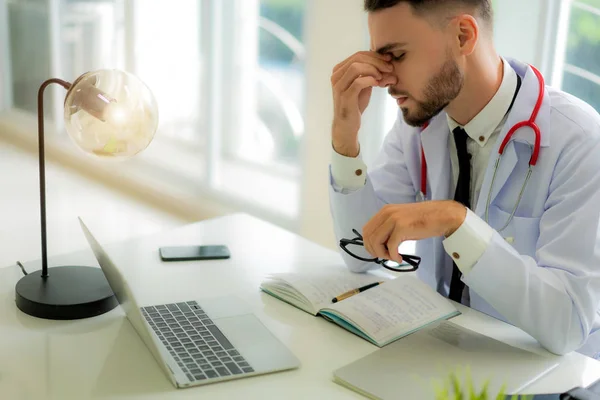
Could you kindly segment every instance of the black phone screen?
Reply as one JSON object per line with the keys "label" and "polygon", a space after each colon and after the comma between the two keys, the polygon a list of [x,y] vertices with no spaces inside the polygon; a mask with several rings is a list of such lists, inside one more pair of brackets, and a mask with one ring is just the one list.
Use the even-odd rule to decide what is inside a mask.
{"label": "black phone screen", "polygon": [[230,258],[230,252],[226,245],[206,245],[202,246],[181,246],[161,247],[159,250],[160,256],[163,261],[179,261],[204,260],[225,259]]}

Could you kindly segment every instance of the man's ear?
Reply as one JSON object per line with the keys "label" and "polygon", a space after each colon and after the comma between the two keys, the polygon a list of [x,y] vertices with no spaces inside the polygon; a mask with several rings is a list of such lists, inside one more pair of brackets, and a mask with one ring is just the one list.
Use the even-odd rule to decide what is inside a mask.
{"label": "man's ear", "polygon": [[460,54],[466,56],[471,54],[474,50],[478,41],[480,32],[479,24],[475,18],[468,14],[464,14],[456,18],[454,26],[455,33],[458,43]]}

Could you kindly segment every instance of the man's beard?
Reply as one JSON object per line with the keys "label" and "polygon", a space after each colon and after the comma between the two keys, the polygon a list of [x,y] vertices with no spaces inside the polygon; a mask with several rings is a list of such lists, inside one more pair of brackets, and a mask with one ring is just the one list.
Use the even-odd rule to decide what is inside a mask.
{"label": "man's beard", "polygon": [[[453,100],[458,96],[463,86],[464,78],[456,63],[453,59],[448,58],[440,70],[428,83],[424,91],[425,101],[419,101],[411,97],[412,101],[416,103],[416,108],[411,111],[405,107],[401,107],[405,122],[409,125],[416,127],[422,126],[428,121],[437,115]],[[390,88],[388,92],[392,95],[399,95],[404,93],[397,92]]]}

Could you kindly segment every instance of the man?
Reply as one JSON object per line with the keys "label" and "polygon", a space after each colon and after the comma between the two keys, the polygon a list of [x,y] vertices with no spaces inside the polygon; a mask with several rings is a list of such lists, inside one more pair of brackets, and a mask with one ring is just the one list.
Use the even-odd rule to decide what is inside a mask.
{"label": "man", "polygon": [[[598,235],[600,208],[600,116],[586,103],[551,87],[543,87],[534,67],[500,57],[494,49],[491,0],[365,0],[371,39],[371,51],[356,53],[336,66],[331,77],[334,101],[330,200],[337,238],[354,238],[353,229],[363,233],[364,249],[356,253],[360,257],[374,257],[402,262],[397,247],[406,240],[417,240],[417,253],[422,259],[417,275],[443,295],[524,329],[552,353],[561,354],[576,350],[594,357],[600,350],[595,333],[600,326],[600,241]],[[386,136],[378,162],[369,169],[361,160],[358,134],[362,114],[368,105],[373,87],[387,87],[401,111],[391,132]],[[532,128],[520,128],[508,139],[496,172],[494,167],[502,143],[511,127],[532,117],[541,130],[538,142]],[[342,253],[349,268],[358,273],[377,266]],[[424,184],[425,201],[415,201]]]}

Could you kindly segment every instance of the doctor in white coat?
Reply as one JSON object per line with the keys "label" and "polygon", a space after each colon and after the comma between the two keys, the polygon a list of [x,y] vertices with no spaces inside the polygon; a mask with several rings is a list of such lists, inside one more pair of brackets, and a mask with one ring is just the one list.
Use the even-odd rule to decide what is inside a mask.
{"label": "doctor in white coat", "polygon": [[[397,248],[403,241],[416,240],[417,255],[423,257],[417,273],[420,278],[444,296],[450,296],[453,284],[457,301],[519,327],[537,339],[548,350],[559,355],[575,350],[597,358],[600,348],[599,315],[600,287],[600,115],[584,101],[545,85],[532,66],[498,56],[492,41],[492,12],[490,0],[366,0],[372,51],[356,53],[336,66],[331,77],[334,100],[330,201],[337,239],[354,239],[353,228],[364,235],[364,246],[359,256],[401,261]],[[373,87],[386,87],[399,104],[398,120],[386,137],[376,164],[368,167],[361,161],[358,137],[361,116],[368,104]],[[341,252],[351,271],[362,272],[380,265],[362,261]],[[507,138],[510,128],[533,117],[540,134],[538,143],[533,128],[523,127]],[[494,177],[496,162],[503,139],[508,139]],[[425,199],[417,202],[423,184]],[[531,176],[524,186],[531,162]],[[455,200],[461,191],[462,201]]]}

